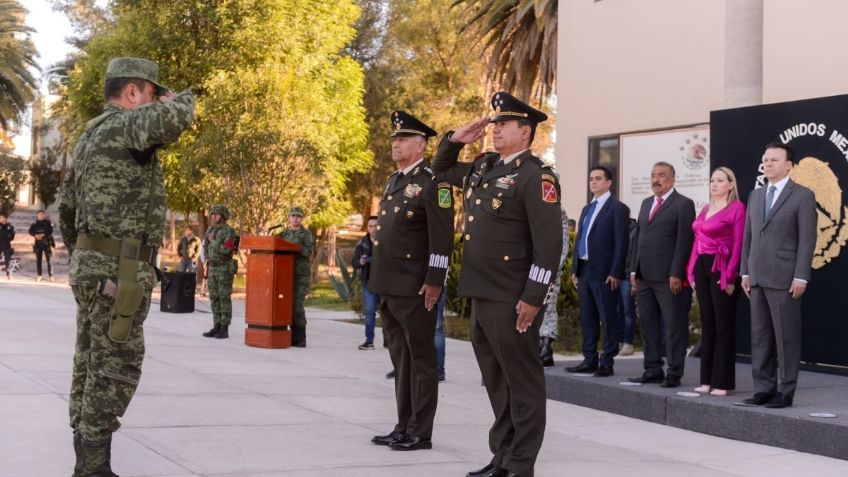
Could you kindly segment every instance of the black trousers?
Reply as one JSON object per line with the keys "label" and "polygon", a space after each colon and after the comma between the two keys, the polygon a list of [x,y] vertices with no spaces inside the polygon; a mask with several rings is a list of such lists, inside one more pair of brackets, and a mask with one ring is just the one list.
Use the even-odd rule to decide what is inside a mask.
{"label": "black trousers", "polygon": [[544,371],[539,357],[539,332],[544,311],[544,307],[525,333],[516,332],[516,318],[515,303],[489,301],[480,299],[472,299],[471,340],[495,417],[495,421],[489,432],[489,447],[494,456],[491,463],[520,475],[531,475],[543,441],[546,422],[546,397]]}
{"label": "black trousers", "polygon": [[53,275],[51,260],[52,252],[50,245],[41,246],[37,245],[33,248],[36,256],[36,266],[37,276],[42,276],[42,257],[46,258],[47,268],[49,277]]}
{"label": "black trousers", "polygon": [[643,338],[645,375],[650,376],[662,375],[664,362],[662,356],[661,321],[664,321],[666,357],[668,367],[667,374],[671,376],[682,377],[684,372],[686,350],[688,346],[688,309],[686,309],[683,291],[675,296],[671,291],[668,280],[662,281],[651,281],[638,279],[637,302]]}
{"label": "black trousers", "polygon": [[6,248],[1,251],[3,255],[4,259],[4,265],[6,272],[8,276],[11,272],[11,265],[12,249],[10,248]]}
{"label": "black trousers", "polygon": [[396,373],[395,390],[398,420],[394,430],[425,439],[431,439],[438,397],[438,384],[436,368],[437,361],[434,340],[436,321],[436,306],[430,311],[425,310],[423,297],[383,296],[380,311],[384,333],[387,337],[391,360]]}
{"label": "black trousers", "polygon": [[[588,280],[580,276],[578,292],[581,316],[581,328],[583,337],[582,350],[585,363],[593,365],[614,366],[614,357],[618,354],[619,326],[617,304],[618,297],[616,292],[612,291],[610,285],[601,280]],[[597,350],[598,342],[600,338],[601,325],[604,329],[603,352],[600,356]]]}
{"label": "black trousers", "polygon": [[700,309],[702,330],[701,349],[700,383],[715,388],[727,390],[735,389],[736,320],[736,314],[740,285],[734,282],[735,289],[732,296],[721,290],[719,282],[720,275],[711,271],[715,255],[700,255],[696,259],[694,271],[695,279],[695,291]]}

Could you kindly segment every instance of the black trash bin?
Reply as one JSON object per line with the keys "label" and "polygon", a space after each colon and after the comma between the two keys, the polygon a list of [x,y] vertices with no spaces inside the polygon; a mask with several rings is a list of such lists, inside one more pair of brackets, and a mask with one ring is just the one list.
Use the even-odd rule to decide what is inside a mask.
{"label": "black trash bin", "polygon": [[196,284],[196,273],[166,272],[161,284],[161,311],[172,313],[190,313],[194,312],[194,300]]}

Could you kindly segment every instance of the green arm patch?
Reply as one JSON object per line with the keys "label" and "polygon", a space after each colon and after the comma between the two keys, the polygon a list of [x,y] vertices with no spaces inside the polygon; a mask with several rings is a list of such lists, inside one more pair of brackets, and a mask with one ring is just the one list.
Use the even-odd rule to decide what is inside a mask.
{"label": "green arm patch", "polygon": [[448,208],[452,207],[452,195],[450,187],[445,188],[438,188],[438,206],[441,208]]}

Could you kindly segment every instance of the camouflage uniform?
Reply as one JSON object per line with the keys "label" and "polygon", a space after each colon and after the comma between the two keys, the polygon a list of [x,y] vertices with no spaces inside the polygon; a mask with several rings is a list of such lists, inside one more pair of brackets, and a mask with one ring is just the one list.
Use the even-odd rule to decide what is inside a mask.
{"label": "camouflage uniform", "polygon": [[[166,207],[162,168],[155,151],[158,147],[176,140],[193,121],[195,101],[190,91],[184,91],[168,102],[155,102],[133,109],[125,109],[114,103],[107,103],[102,114],[88,123],[73,152],[73,163],[66,176],[59,206],[61,231],[70,254],[70,283],[77,305],[77,335],[69,402],[77,462],[74,475],[114,475],[109,467],[111,435],[120,425],[118,418],[124,414],[139,382],[144,351],[143,323],[148,312],[151,292],[157,280],[153,264],[158,246],[162,241]],[[139,288],[133,297],[142,300],[131,317],[131,329],[124,343],[113,338],[110,329],[116,320],[116,300],[104,286],[115,282]],[[149,81],[162,91],[163,87],[157,84],[158,66],[151,61],[118,57],[110,62],[105,78],[137,78]],[[126,261],[106,245],[125,245],[134,239],[140,239],[139,256]],[[123,281],[118,270],[135,268],[134,280]],[[119,263],[129,263],[132,267],[119,268]]]}
{"label": "camouflage uniform", "polygon": [[[304,225],[297,229],[289,228],[277,235],[283,239],[301,245],[301,250],[295,259],[294,282],[294,294],[292,336],[292,345],[305,344],[305,330],[307,321],[304,306],[305,298],[310,288],[311,258],[314,247],[314,241],[311,233]],[[303,216],[303,210],[299,207],[293,207],[289,214]]]}
{"label": "camouflage uniform", "polygon": [[558,317],[557,304],[560,291],[562,272],[568,256],[570,243],[569,238],[567,214],[563,205],[561,209],[563,241],[562,252],[560,256],[559,266],[553,284],[551,295],[552,299],[546,305],[540,330],[540,358],[545,368],[554,366],[553,353],[553,341],[558,340]]}
{"label": "camouflage uniform", "polygon": [[[214,325],[211,331],[203,335],[208,337],[225,338],[232,318],[232,297],[233,279],[236,272],[236,265],[233,260],[236,244],[237,235],[234,229],[226,223],[217,224],[211,225],[207,231],[203,244],[208,274],[208,286]],[[209,210],[213,214],[219,213],[225,220],[229,218],[230,214],[226,206],[216,205]]]}

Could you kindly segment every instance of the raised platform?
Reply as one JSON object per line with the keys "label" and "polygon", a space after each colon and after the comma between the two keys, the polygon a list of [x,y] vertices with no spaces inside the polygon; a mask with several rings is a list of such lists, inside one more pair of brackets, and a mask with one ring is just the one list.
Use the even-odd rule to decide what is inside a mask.
{"label": "raised platform", "polygon": [[[691,392],[698,384],[700,360],[696,358],[687,358],[685,375],[680,388],[665,389],[656,384],[633,386],[621,385],[627,378],[641,375],[643,369],[641,357],[616,359],[615,376],[603,378],[567,373],[563,367],[578,364],[578,360],[564,361],[558,360],[555,367],[546,371],[547,395],[550,399],[707,434],[738,440],[779,447],[848,460],[848,376],[808,372],[801,373],[793,407],[785,409],[768,409],[761,407],[742,407],[732,404],[752,395],[753,389],[750,365],[739,363],[736,368],[737,389],[730,397],[717,397],[706,395],[688,397],[677,395],[682,391]],[[836,413],[836,418],[811,418],[810,413]]]}

